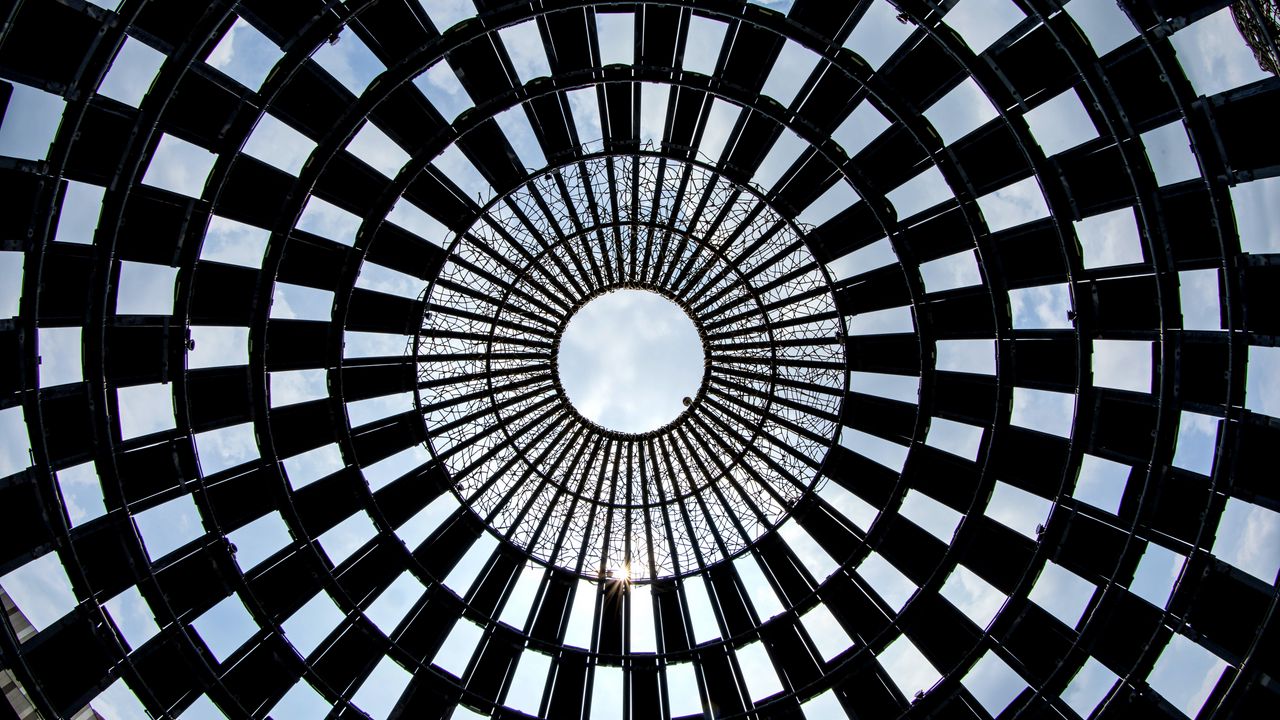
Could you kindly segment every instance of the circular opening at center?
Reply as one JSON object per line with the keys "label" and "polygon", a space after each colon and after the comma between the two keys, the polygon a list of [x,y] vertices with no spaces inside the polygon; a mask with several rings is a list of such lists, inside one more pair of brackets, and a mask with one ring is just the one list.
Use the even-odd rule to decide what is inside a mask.
{"label": "circular opening at center", "polygon": [[704,347],[692,320],[678,305],[659,294],[642,290],[623,289],[609,292],[588,302],[571,317],[561,337],[557,359],[558,378],[575,409],[588,419],[610,430],[629,433],[642,433],[660,428],[677,418],[684,409],[684,399],[696,396],[704,375]]}

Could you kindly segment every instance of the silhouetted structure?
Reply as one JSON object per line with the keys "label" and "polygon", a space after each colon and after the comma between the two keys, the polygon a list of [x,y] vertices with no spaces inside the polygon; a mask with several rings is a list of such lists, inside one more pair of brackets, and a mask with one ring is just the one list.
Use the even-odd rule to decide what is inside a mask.
{"label": "silhouetted structure", "polygon": [[[0,76],[66,99],[61,124],[44,161],[0,159],[0,244],[24,255],[19,315],[0,321],[0,408],[23,408],[33,464],[0,481],[0,575],[56,551],[79,601],[66,617],[28,638],[7,624],[0,634],[3,663],[45,717],[68,717],[121,677],[153,716],[176,717],[205,694],[229,717],[263,717],[297,681],[309,682],[342,719],[363,716],[350,699],[384,655],[413,674],[392,715],[444,717],[458,704],[497,718],[528,717],[504,706],[522,653],[550,656],[539,716],[578,719],[591,707],[598,668],[622,668],[625,718],[664,717],[672,697],[667,668],[692,662],[703,710],[720,718],[800,717],[802,703],[830,690],[851,718],[990,718],[963,679],[991,652],[1027,684],[999,717],[1077,717],[1062,695],[1080,669],[1095,660],[1116,676],[1095,718],[1182,717],[1147,679],[1171,637],[1194,642],[1228,663],[1200,717],[1243,717],[1278,704],[1277,590],[1209,552],[1228,498],[1280,510],[1274,463],[1280,425],[1243,404],[1249,348],[1276,345],[1280,261],[1241,252],[1230,189],[1280,172],[1280,79],[1198,99],[1167,40],[1172,32],[1229,4],[1123,0],[1120,8],[1143,33],[1101,56],[1057,0],[1019,2],[1028,17],[977,55],[943,20],[950,4],[895,0],[911,36],[877,69],[843,45],[869,3],[797,0],[786,15],[738,1],[476,3],[479,15],[440,34],[417,0],[125,1],[117,13],[75,0],[26,0],[0,5]],[[635,437],[593,426],[570,407],[554,376],[555,347],[566,317],[600,291],[639,286],[671,298],[695,319],[709,354],[705,384],[673,424]],[[259,89],[248,88],[203,61],[240,17],[283,51]],[[1141,240],[1141,261],[1086,268],[1075,221],[1132,207]],[[1023,116],[1073,87],[1098,136],[1047,157]],[[163,137],[180,139],[217,155],[198,198],[142,183]],[[164,63],[137,108],[94,92],[126,36],[164,53]],[[1151,346],[1151,393],[1093,385],[1094,339],[1143,341]],[[150,508],[190,495],[203,523],[196,540],[151,559],[132,520]],[[176,269],[172,315],[117,315],[122,261]],[[999,114],[947,144],[922,112],[971,77]],[[189,623],[236,592],[260,629],[221,663]],[[387,69],[358,96],[309,58],[332,38],[359,38]],[[316,143],[306,164],[289,173],[241,151],[265,112]],[[1181,120],[1203,176],[1161,185],[1140,135]],[[155,384],[172,389],[173,428],[124,438],[117,389]],[[232,220],[270,233],[259,267],[201,258],[212,218]],[[42,387],[39,328],[81,327],[83,381]],[[1050,561],[1095,588],[1074,627],[1028,598]],[[1065,437],[1012,424],[1016,388],[1065,394],[1075,413]],[[319,591],[332,596],[344,618],[312,652],[297,652],[280,626]],[[1060,285],[1074,302],[1061,329],[1016,329],[1011,292]],[[54,241],[70,180],[105,189],[91,245]],[[1179,272],[1216,272],[1222,330],[1184,330]],[[1183,410],[1221,420],[1208,476],[1172,464]],[[1073,494],[1086,453],[1130,468],[1115,513],[1083,502]],[[191,327],[236,327],[247,333],[247,362],[189,368]],[[97,469],[107,513],[73,524],[54,474],[88,461]],[[250,423],[260,457],[212,472],[196,451],[199,434]],[[242,569],[227,535],[278,511],[291,539],[266,561]],[[1149,545],[1187,558],[1164,608],[1130,590]],[[914,699],[877,659],[898,638],[908,638],[942,677]],[[131,649],[100,604],[136,585],[161,630]],[[992,193],[1028,178],[1043,192],[1047,215],[1006,227],[981,205]],[[1032,538],[984,512],[999,482],[1053,508]],[[437,61],[448,62],[475,105],[450,121],[411,80]],[[1006,599],[983,628],[942,594],[960,565]],[[552,72],[524,83],[499,28],[534,19]],[[787,107],[760,92],[786,42],[818,56]],[[393,630],[385,633],[363,614],[406,569],[427,588]],[[369,121],[410,156],[391,178],[343,148]],[[711,74],[683,69],[692,17],[724,22],[727,33]],[[602,64],[596,15],[633,13],[633,64]],[[296,227],[312,196],[357,216],[360,228],[344,242]],[[971,250],[980,266],[979,283],[929,293],[921,266]],[[336,442],[343,467],[302,487],[291,484],[282,461]],[[901,217],[893,191],[931,167],[941,172],[947,198]],[[336,566],[316,539],[361,511],[376,532]],[[460,676],[431,664],[460,617],[483,632]],[[959,519],[948,542],[902,514],[908,494],[923,495]],[[738,650],[761,641],[783,690],[754,698]],[[281,284],[318,290],[331,307],[325,320],[287,318],[277,298]],[[982,339],[995,355],[991,372],[939,365],[941,343]],[[323,372],[322,396],[282,405],[272,379],[297,369]],[[915,588],[905,604],[890,601],[859,570],[874,553]],[[495,191],[478,199],[432,160],[454,145]],[[835,137],[860,106],[886,118],[885,130],[850,152]],[[651,588],[655,652],[633,650],[631,616],[640,583]],[[925,442],[943,420],[981,430],[971,459]],[[850,387],[850,371],[918,381],[916,402]],[[425,294],[380,292],[358,281],[370,262],[428,285]],[[482,537],[500,539],[468,588],[448,588],[443,581]],[[545,166],[529,168],[498,114],[513,108],[527,119]],[[822,605],[853,642],[829,658],[804,616]],[[400,530],[450,492],[460,501],[422,541],[407,545]],[[431,458],[375,488],[365,478],[372,465],[418,446]],[[577,592],[594,592],[590,647],[564,644]],[[768,618],[732,556],[752,557],[783,610]],[[528,564],[542,569],[524,621],[499,622]],[[763,160],[795,134],[797,155],[767,188],[751,182]],[[900,469],[839,442],[843,426],[897,449]],[[661,138],[643,141],[644,82],[662,86]],[[852,198],[812,226],[796,219],[842,182]],[[588,89],[603,139],[585,136],[567,92]],[[352,424],[357,403],[408,394],[401,410]],[[836,565],[828,577],[778,528],[785,521]],[[721,151],[700,154],[717,105],[732,109]],[[844,260],[886,238],[894,257],[836,272]],[[717,638],[698,642],[693,595],[707,596]],[[401,202],[431,218],[417,229],[387,218]],[[390,338],[389,351],[351,352],[363,332]],[[898,308],[909,329],[873,324]],[[855,522],[852,506],[870,507],[874,522]],[[1274,25],[1257,32],[1274,53]]]}

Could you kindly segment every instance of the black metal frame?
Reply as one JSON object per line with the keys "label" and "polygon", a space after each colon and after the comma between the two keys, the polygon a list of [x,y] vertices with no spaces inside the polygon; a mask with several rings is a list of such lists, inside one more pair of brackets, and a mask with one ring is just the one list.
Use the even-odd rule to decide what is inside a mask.
{"label": "black metal frame", "polygon": [[[1273,461],[1280,421],[1244,408],[1248,347],[1276,345],[1276,258],[1240,252],[1229,187],[1280,172],[1273,125],[1280,109],[1280,80],[1274,78],[1209,97],[1195,96],[1167,37],[1228,4],[1121,0],[1140,36],[1101,57],[1056,0],[1017,0],[1028,18],[978,56],[943,22],[952,2],[894,1],[916,29],[877,71],[841,45],[868,4],[798,0],[787,16],[733,0],[645,3],[554,0],[532,4],[477,0],[479,17],[439,34],[416,1],[125,0],[116,13],[76,0],[21,0],[0,5],[0,96],[17,81],[66,98],[63,122],[44,162],[0,158],[0,246],[25,254],[20,316],[0,321],[0,408],[22,405],[31,438],[32,467],[0,480],[0,576],[47,552],[58,552],[79,604],[68,616],[22,643],[6,624],[0,635],[4,661],[46,717],[68,717],[121,676],[154,716],[176,716],[204,693],[230,716],[261,717],[298,678],[314,685],[344,718],[361,716],[349,698],[384,654],[414,673],[396,711],[406,717],[445,716],[457,702],[500,717],[523,717],[501,706],[523,647],[553,655],[541,715],[582,717],[597,664],[626,668],[625,708],[633,719],[664,716],[665,664],[693,660],[704,704],[728,717],[792,717],[805,699],[831,689],[852,717],[988,717],[959,680],[990,649],[1030,685],[1000,717],[1075,717],[1059,695],[1090,656],[1120,676],[1096,717],[1181,717],[1145,680],[1174,633],[1201,644],[1229,664],[1201,717],[1242,717],[1277,706],[1277,588],[1229,566],[1208,552],[1228,497],[1280,511]],[[522,542],[503,542],[463,596],[439,583],[481,533],[500,532],[464,507],[418,547],[406,547],[394,530],[456,482],[448,462],[431,461],[374,492],[360,470],[440,432],[417,408],[353,428],[346,403],[432,388],[414,343],[444,307],[355,287],[366,259],[434,284],[463,256],[383,221],[402,196],[457,233],[469,232],[486,211],[428,163],[455,142],[505,200],[527,190],[544,171],[644,156],[711,174],[742,191],[785,125],[812,146],[758,203],[788,221],[836,182],[848,182],[862,199],[817,228],[795,228],[820,267],[887,236],[899,262],[831,284],[837,318],[908,305],[915,333],[841,336],[848,369],[920,378],[916,405],[840,390],[840,423],[910,448],[901,474],[830,441],[818,482],[836,482],[880,510],[871,528],[861,528],[809,491],[720,555],[751,552],[786,608],[763,622],[732,564],[699,558],[694,574],[651,568],[658,653],[629,651],[626,586],[559,561],[546,571],[527,622],[516,629],[496,619],[530,555]],[[552,467],[624,448],[662,458],[669,476],[706,476],[717,446],[757,447],[724,417],[749,393],[718,375],[712,339],[712,371],[694,409],[656,436],[622,440],[580,423],[524,429],[569,442]],[[279,45],[285,54],[256,92],[201,62],[239,15]],[[1072,220],[1132,206],[1143,238],[1143,263],[1085,269]],[[218,153],[202,197],[195,200],[139,184],[162,132]],[[1046,158],[1022,115],[1068,87],[1080,92],[1100,137]],[[173,316],[119,316],[113,312],[121,259],[179,268]],[[1092,385],[1093,338],[1151,340],[1156,349],[1150,395]],[[130,519],[134,514],[190,493],[206,531],[189,545],[151,562]],[[127,33],[167,56],[139,109],[94,93]],[[358,35],[389,68],[357,98],[308,58],[338,31]],[[1000,115],[957,141],[945,145],[920,111],[972,76]],[[156,381],[172,384],[176,429],[122,441],[114,390]],[[272,231],[260,271],[200,260],[200,246],[212,213]],[[239,152],[265,111],[318,143],[297,179]],[[1050,559],[1098,587],[1078,628],[1067,627],[1027,599],[1036,577]],[[232,657],[219,664],[189,622],[234,591],[261,627]],[[1014,387],[1074,392],[1077,409],[1070,440],[1009,425]],[[1010,289],[1068,282],[1075,312],[1071,330],[1031,331],[1012,328]],[[1203,177],[1159,187],[1138,135],[1177,119],[1185,125]],[[1044,190],[1050,218],[991,233],[975,199],[1029,176]],[[206,476],[200,469],[192,433],[252,421],[261,459]],[[245,367],[186,369],[189,326],[248,327],[252,351]],[[1133,466],[1118,515],[1076,501],[1071,493],[1085,451]],[[997,478],[1056,504],[1034,542],[982,514]],[[41,387],[37,328],[82,327],[84,383]],[[93,246],[53,242],[67,179],[107,187]],[[317,591],[329,592],[347,616],[309,657],[291,648],[279,625]],[[960,563],[1010,597],[989,628],[977,628],[938,592]],[[1158,609],[1127,590],[1146,545],[1158,544],[1188,558],[1167,607]],[[1181,410],[1222,418],[1211,477],[1171,466]],[[902,696],[875,656],[905,634],[944,675],[918,700]],[[268,562],[242,572],[225,535],[277,509],[294,539]],[[786,37],[823,57],[790,108],[758,94]],[[1223,331],[1182,330],[1178,271],[1217,271]],[[101,480],[107,515],[72,527],[54,473],[91,459]],[[449,125],[409,80],[445,57],[478,104]],[[522,86],[495,29],[535,17],[553,74]],[[728,22],[730,31],[712,78],[679,69],[692,11]],[[389,182],[342,149],[366,119],[408,150],[413,159]],[[429,588],[389,638],[362,615],[379,592],[407,568]],[[162,630],[141,648],[129,648],[100,604],[136,584]],[[931,164],[939,167],[956,197],[908,218],[898,218],[885,193]],[[303,204],[313,194],[361,216],[352,248],[295,229]],[[598,10],[636,13],[635,65],[601,67],[593,17]],[[331,322],[270,319],[270,300],[277,281],[334,292]],[[929,295],[918,266],[972,248],[981,260],[983,285]],[[990,338],[998,350],[994,377],[936,368],[936,340]],[[367,545],[335,568],[314,539],[355,511],[367,512],[379,531]],[[455,618],[482,624],[485,636],[461,679],[429,665]],[[927,494],[965,516],[947,545],[897,512],[907,490]],[[272,408],[269,373],[304,368],[327,371],[328,398]],[[976,463],[955,458],[923,443],[933,416],[986,428]],[[763,640],[785,690],[754,704],[732,649]],[[492,116],[519,105],[529,118],[550,168],[523,169]],[[293,492],[280,460],[336,441],[346,468]],[[851,157],[829,136],[859,103],[872,102],[893,126]],[[857,573],[874,550],[920,588],[898,614]],[[828,579],[815,578],[771,525],[786,516],[800,525],[841,565]],[[563,645],[574,588],[581,577],[598,577],[591,648]],[[855,643],[825,662],[798,617],[823,602]],[[640,146],[639,81],[671,86],[661,147]],[[744,107],[721,158],[696,156],[713,97]],[[563,92],[594,87],[606,136],[598,149],[577,135]],[[346,331],[377,331],[404,338],[412,352],[388,357],[344,358]],[[705,581],[722,639],[696,644],[684,587]],[[550,413],[567,405],[554,391],[519,412]],[[575,291],[559,306],[567,311],[590,294]]]}

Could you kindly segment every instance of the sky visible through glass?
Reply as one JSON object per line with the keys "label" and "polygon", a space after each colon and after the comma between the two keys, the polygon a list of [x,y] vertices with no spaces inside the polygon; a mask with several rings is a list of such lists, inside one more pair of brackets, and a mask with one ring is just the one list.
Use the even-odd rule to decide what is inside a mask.
{"label": "sky visible through glass", "polygon": [[701,340],[690,317],[674,303],[659,294],[641,290],[623,289],[609,292],[585,304],[567,323],[556,360],[559,378],[573,406],[588,419],[608,429],[631,433],[648,432],[673,421],[684,408],[683,397],[695,397],[704,375],[704,354]]}
{"label": "sky visible through glass", "polygon": [[[702,349],[690,321],[675,305],[653,293],[617,290],[584,307],[566,330],[559,360],[569,398],[583,415],[608,428],[633,432],[659,427],[677,416],[702,379]],[[1253,82],[1258,71],[1225,9],[1176,31],[1169,39],[1197,94],[1208,95]],[[1209,550],[1216,556],[1268,583],[1280,564],[1280,522],[1273,511],[1232,498]],[[0,155],[43,162],[61,120],[65,99],[17,81],[0,127]],[[0,577],[0,584],[40,632],[71,612],[79,602],[56,553],[49,552]],[[1222,660],[1176,634],[1145,681],[1187,715],[1195,716],[1221,672]],[[1077,221],[1086,268],[1141,262],[1141,240],[1132,207]],[[1275,179],[1235,184],[1230,191],[1243,251],[1264,255],[1280,250]],[[1024,115],[1048,156],[1098,136],[1079,95],[1071,89]],[[284,52],[242,20],[206,61],[252,91]],[[148,555],[158,558],[200,538],[205,531],[192,497],[184,496],[135,516]],[[171,314],[176,269],[126,261],[121,266],[117,314]],[[198,197],[214,155],[176,138],[165,138],[145,182]],[[97,91],[121,103],[139,105],[164,58],[140,40],[129,39]],[[978,53],[1023,18],[1007,0],[961,0],[948,12],[946,21]],[[1092,346],[1098,385],[1152,393],[1149,347],[1100,340]],[[890,3],[876,0],[844,43],[878,69],[911,33]],[[171,387],[160,385],[120,389],[121,424],[127,438],[175,427]],[[995,108],[967,81],[924,112],[948,144],[990,120]],[[201,259],[259,268],[269,232],[215,217]],[[1070,394],[1016,388],[1013,424],[1069,438],[1074,408]],[[267,115],[244,152],[297,175],[316,143]],[[1132,24],[1108,0],[1073,0],[1065,7],[1101,56],[1135,36]],[[55,242],[92,244],[105,188],[70,181],[60,211]],[[79,328],[40,328],[42,387],[82,382]],[[1160,185],[1178,182],[1198,172],[1182,128],[1172,122],[1141,137]],[[1015,327],[1035,330],[1062,326],[1072,302],[1065,284],[1010,292]],[[1086,454],[1074,493],[1076,498],[1116,514],[1130,474],[1129,466]],[[1173,465],[1206,477],[1212,473],[1219,419],[1183,411]],[[250,460],[258,454],[252,426],[246,424],[199,433],[194,439],[206,474]],[[1152,542],[1146,549],[1129,589],[1156,607],[1164,607],[1186,559]],[[56,480],[74,527],[108,513],[93,462],[58,471]],[[355,92],[383,69],[353,33],[345,33],[341,43],[323,45],[314,59]],[[992,229],[1040,219],[1047,213],[1034,183],[1016,183],[978,200]],[[254,627],[245,606],[233,596],[191,624],[219,655],[246,641]],[[1280,417],[1280,352],[1254,345],[1250,350],[1245,408]],[[976,623],[985,627],[1007,598],[959,564],[941,593]],[[1090,584],[1047,565],[1030,597],[1064,622],[1075,624]],[[343,611],[322,591],[283,625],[287,637],[305,656],[342,620]],[[199,342],[189,367],[239,366],[248,362],[246,329],[193,327]],[[128,588],[103,604],[131,648],[138,648],[161,631],[138,588]],[[1220,331],[1216,274],[1179,273],[1187,329]],[[1049,515],[1049,502],[1000,483],[985,513],[1027,535]],[[983,659],[963,681],[994,715],[1026,684],[1005,666]],[[30,441],[22,405],[0,410],[0,477],[22,472],[30,465]],[[245,571],[289,541],[288,528],[276,513],[233,532]],[[947,340],[938,342],[939,370],[996,375],[992,340]],[[878,656],[907,696],[939,676],[905,637]],[[712,74],[728,27],[718,19],[693,15],[684,69]],[[384,657],[354,700],[374,718],[386,717],[408,676]],[[526,23],[500,31],[523,81],[551,73],[535,24]],[[1117,679],[1092,657],[1062,693],[1076,713],[1088,716]],[[450,120],[472,105],[452,70],[443,62],[414,82]],[[323,370],[272,373],[273,407],[327,397]],[[928,263],[924,279],[931,293],[982,282],[971,253]],[[851,155],[885,131],[889,122],[864,102],[832,135]],[[922,493],[905,499],[902,514],[949,541],[960,517]],[[406,156],[372,125],[348,149],[379,172],[396,171]],[[889,563],[875,554],[857,571],[899,608],[917,589]],[[901,217],[950,193],[936,173],[924,173],[890,193]],[[359,512],[319,539],[336,563],[374,534],[369,516]],[[0,318],[17,316],[25,272],[22,252],[0,252]],[[323,716],[331,705],[303,679],[269,711],[278,719]],[[273,301],[273,317],[329,319],[331,296],[282,291]],[[110,720],[144,720],[147,714],[122,678],[104,690],[92,705]],[[673,715],[699,711],[693,664],[672,663],[666,670]],[[716,99],[698,152],[716,159],[742,109]],[[976,429],[934,419],[925,443],[972,460]],[[497,118],[526,166],[541,167],[545,159],[522,113],[509,111]],[[842,279],[894,261],[887,238],[832,262],[830,270]],[[851,382],[861,391],[915,403],[919,380],[856,372]],[[394,626],[418,591],[410,578],[389,588],[368,611],[380,626]],[[328,445],[288,463],[289,482],[298,488],[331,471],[337,446]],[[336,209],[315,203],[302,228],[349,245],[355,233]],[[842,443],[900,471],[906,448],[847,429]],[[426,460],[422,448],[412,448],[364,471],[373,491]],[[904,307],[851,319],[850,335],[913,330]],[[397,531],[412,549],[454,508],[448,494]],[[404,410],[410,401],[399,395],[348,404],[352,427]],[[813,63],[801,48],[788,47],[767,90],[780,92]],[[416,298],[411,280],[366,264],[360,286]],[[445,28],[476,12],[470,1],[423,0],[436,25]],[[648,140],[663,128],[666,88],[653,85],[642,104]],[[486,188],[456,152],[433,161],[470,193]],[[550,660],[530,649],[520,663],[536,708]],[[867,529],[877,513],[831,482],[823,492]],[[776,180],[803,146],[785,144],[765,161],[756,181]],[[577,102],[593,93],[571,95],[580,136],[600,138],[598,109]],[[806,703],[806,717],[841,717],[838,703],[827,693]],[[463,594],[480,567],[469,559],[444,583]],[[466,665],[471,647],[450,644],[435,660],[442,666]],[[187,719],[225,717],[204,695],[182,714]],[[754,600],[772,593],[762,576],[742,565]],[[837,623],[802,617],[816,639],[833,636]],[[820,201],[804,220],[815,224],[844,206]],[[693,624],[715,634],[710,608],[694,613]],[[395,336],[366,354],[396,353],[404,340]],[[605,31],[600,44],[625,53],[626,45]],[[634,31],[635,20],[600,25]],[[757,0],[783,13],[791,3]],[[348,349],[367,336],[348,333]],[[112,10],[115,0],[89,0]]]}

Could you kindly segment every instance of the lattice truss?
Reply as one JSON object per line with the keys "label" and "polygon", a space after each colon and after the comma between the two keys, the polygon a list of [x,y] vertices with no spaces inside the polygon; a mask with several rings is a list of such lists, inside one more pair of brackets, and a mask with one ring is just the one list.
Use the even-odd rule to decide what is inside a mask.
{"label": "lattice truss", "polygon": [[[433,450],[451,471],[455,492],[497,532],[542,560],[594,578],[627,567],[634,581],[698,572],[739,552],[782,519],[812,485],[836,430],[844,387],[843,328],[825,277],[792,225],[752,192],[699,164],[671,160],[653,154],[593,156],[545,173],[498,200],[460,237],[429,295],[416,349],[422,408]],[[600,293],[623,287],[649,289],[675,300],[700,326],[708,354],[707,385],[680,420],[656,432],[630,436],[593,425],[568,405],[553,367],[559,335],[575,310]],[[669,528],[681,527],[679,544]]]}
{"label": "lattice truss", "polygon": [[[0,5],[0,688],[17,717],[360,719],[471,717],[510,719],[1030,718],[1199,720],[1280,716],[1280,497],[1274,465],[1280,441],[1280,164],[1276,16],[1273,0],[780,0],[448,2],[429,0],[14,0]],[[644,287],[679,304],[702,332],[706,378],[684,415],[652,434],[628,436],[586,423],[557,388],[556,345],[568,317],[601,291]]]}

